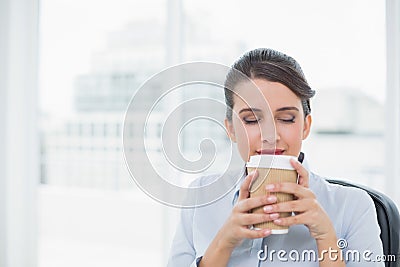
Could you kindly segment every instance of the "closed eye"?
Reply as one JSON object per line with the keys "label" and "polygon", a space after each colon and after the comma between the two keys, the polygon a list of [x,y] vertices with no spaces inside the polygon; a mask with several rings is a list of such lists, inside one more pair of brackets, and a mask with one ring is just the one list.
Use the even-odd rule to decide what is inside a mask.
{"label": "closed eye", "polygon": [[293,117],[285,118],[278,118],[277,120],[284,123],[294,123],[295,121],[295,116],[291,116]]}
{"label": "closed eye", "polygon": [[245,123],[246,124],[255,124],[259,122],[259,119],[255,118],[243,118],[243,120]]}

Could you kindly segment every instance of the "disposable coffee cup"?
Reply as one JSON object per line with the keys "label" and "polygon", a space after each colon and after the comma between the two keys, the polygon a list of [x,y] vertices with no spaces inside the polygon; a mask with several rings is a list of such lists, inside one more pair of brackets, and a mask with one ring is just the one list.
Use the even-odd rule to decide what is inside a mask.
{"label": "disposable coffee cup", "polygon": [[[258,177],[252,184],[250,188],[250,197],[255,197],[267,195],[275,195],[277,198],[277,203],[289,201],[293,200],[294,196],[291,194],[279,192],[269,192],[265,189],[267,184],[272,184],[284,182],[288,182],[297,183],[298,174],[297,173],[290,163],[290,159],[298,160],[295,157],[283,155],[256,155],[250,157],[250,161],[246,165],[248,173],[258,169]],[[274,224],[272,221],[257,224],[253,225],[255,229],[271,229],[271,234],[284,234],[288,233],[288,227]],[[251,212],[264,214],[263,206],[251,210]],[[289,217],[293,214],[290,212],[281,212],[279,218]]]}

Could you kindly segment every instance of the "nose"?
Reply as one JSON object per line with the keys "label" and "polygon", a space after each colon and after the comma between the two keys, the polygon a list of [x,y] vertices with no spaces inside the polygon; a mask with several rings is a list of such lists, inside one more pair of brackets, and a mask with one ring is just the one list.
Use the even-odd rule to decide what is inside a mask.
{"label": "nose", "polygon": [[261,123],[260,126],[261,138],[263,143],[274,144],[276,144],[277,140],[279,140],[279,136],[276,128],[274,123],[273,122],[269,122],[267,123]]}

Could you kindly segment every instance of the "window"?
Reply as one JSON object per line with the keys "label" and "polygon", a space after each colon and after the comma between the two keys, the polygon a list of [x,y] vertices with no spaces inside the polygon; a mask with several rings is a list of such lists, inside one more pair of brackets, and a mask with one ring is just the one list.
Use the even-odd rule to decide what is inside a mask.
{"label": "window", "polygon": [[[229,65],[243,52],[259,47],[270,47],[293,56],[301,65],[309,83],[317,92],[311,103],[313,119],[312,134],[306,141],[303,148],[306,154],[306,158],[314,171],[325,176],[348,179],[385,191],[384,155],[385,87],[385,6],[383,1],[373,1],[365,2],[356,0],[350,1],[341,0],[329,3],[318,1],[254,1],[250,4],[244,1],[233,4],[226,1],[212,2],[190,2],[183,4],[186,22],[184,26],[185,38],[184,60],[207,60],[216,61]],[[225,6],[230,6],[230,12],[224,12]]]}
{"label": "window", "polygon": [[[126,108],[134,92],[149,76],[165,67],[165,0],[138,1],[122,0],[101,2],[90,0],[79,1],[43,0],[40,4],[40,97],[42,120],[43,152],[40,194],[41,202],[40,209],[39,266],[85,266],[89,265],[104,266],[163,266],[162,258],[152,256],[153,251],[163,251],[161,239],[163,233],[161,205],[149,198],[136,187],[125,167],[121,150],[121,126]],[[49,121],[58,121],[57,126],[49,127]]]}

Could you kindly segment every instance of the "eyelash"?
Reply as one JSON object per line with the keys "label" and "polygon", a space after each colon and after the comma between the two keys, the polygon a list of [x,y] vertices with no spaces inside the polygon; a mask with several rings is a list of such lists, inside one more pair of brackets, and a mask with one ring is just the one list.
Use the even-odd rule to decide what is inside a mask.
{"label": "eyelash", "polygon": [[[295,116],[291,117],[293,118],[287,119],[278,119],[278,121],[285,123],[294,123],[295,121]],[[249,124],[249,125],[253,124],[257,124],[259,121],[259,119],[249,120],[248,120],[245,118],[242,120],[246,123],[244,124]]]}
{"label": "eyelash", "polygon": [[293,118],[287,119],[277,119],[280,121],[284,123],[294,123],[295,121],[295,116],[291,117]]}
{"label": "eyelash", "polygon": [[245,117],[243,120],[245,123],[246,124],[257,124],[259,121],[259,119],[249,120],[248,121]]}

